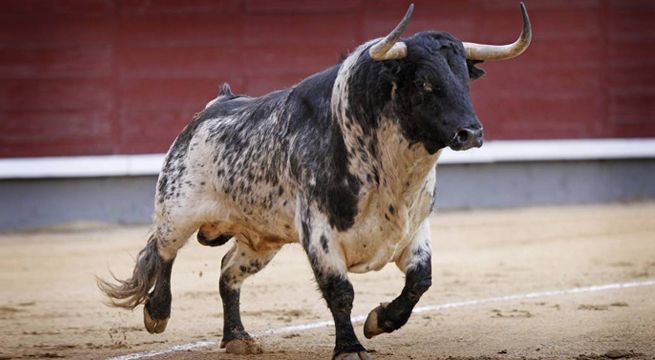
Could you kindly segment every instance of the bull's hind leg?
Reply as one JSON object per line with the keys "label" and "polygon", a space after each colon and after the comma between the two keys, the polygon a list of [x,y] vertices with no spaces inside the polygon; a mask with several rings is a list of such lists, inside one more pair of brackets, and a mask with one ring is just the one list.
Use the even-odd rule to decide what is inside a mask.
{"label": "bull's hind leg", "polygon": [[405,285],[400,295],[390,303],[384,303],[372,310],[368,316],[364,326],[364,333],[367,338],[371,338],[382,333],[393,332],[406,324],[415,306],[423,294],[431,285],[431,251],[429,235],[429,226],[426,220],[418,232],[414,240],[399,257],[396,262],[400,269],[406,273]]}
{"label": "bull's hind leg", "polygon": [[149,293],[146,301],[144,305],[144,324],[148,333],[162,333],[165,329],[171,313],[172,294],[170,286],[171,282],[170,280],[174,258],[167,261],[162,259],[162,265],[154,287],[153,291]]}
{"label": "bull's hind leg", "polygon": [[234,245],[222,259],[221,268],[221,274],[219,283],[220,293],[223,304],[224,327],[221,348],[225,348],[227,353],[246,354],[257,354],[262,352],[261,346],[246,332],[240,317],[240,289],[243,282],[247,277],[256,273],[269,263],[279,249],[263,250],[255,251],[243,242],[236,241]]}
{"label": "bull's hind leg", "polygon": [[168,156],[158,182],[152,233],[145,248],[140,251],[131,278],[113,283],[98,279],[98,286],[107,295],[114,306],[133,309],[140,304],[144,304],[144,321],[147,331],[151,333],[160,333],[165,330],[171,311],[171,273],[174,261],[178,251],[187,241],[189,237],[202,224],[203,212],[211,208],[211,205],[198,203],[204,198],[192,181],[197,178],[197,174],[190,174],[190,170],[184,164],[185,160],[181,154],[173,155],[181,145],[176,142]]}
{"label": "bull's hind leg", "polygon": [[131,277],[125,280],[115,279],[117,283],[109,282],[98,278],[98,286],[109,298],[112,305],[129,309],[133,309],[140,304],[144,304],[144,324],[149,333],[160,333],[165,330],[171,311],[171,272],[177,251],[186,241],[191,232],[171,231],[169,226],[165,231],[155,226],[155,230],[150,237],[145,247],[140,251]]}
{"label": "bull's hind leg", "polygon": [[[169,226],[165,232],[159,227],[154,233],[157,238],[157,254],[160,265],[157,271],[154,287],[147,297],[144,304],[144,324],[148,333],[162,333],[166,327],[171,314],[172,293],[171,290],[171,275],[173,266],[177,252],[186,242],[192,231],[191,226],[184,231],[179,231],[171,232]],[[172,238],[170,234],[176,234]]]}

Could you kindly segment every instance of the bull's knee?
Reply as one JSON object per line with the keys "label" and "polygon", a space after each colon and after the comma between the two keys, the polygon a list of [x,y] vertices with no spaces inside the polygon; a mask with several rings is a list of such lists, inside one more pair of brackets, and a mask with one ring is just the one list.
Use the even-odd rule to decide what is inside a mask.
{"label": "bull's knee", "polygon": [[367,357],[365,348],[360,344],[353,331],[350,315],[354,298],[354,290],[351,283],[344,277],[337,275],[327,275],[319,274],[317,277],[319,284],[321,290],[335,321],[336,333],[336,342],[334,352],[334,359],[345,359],[356,358],[358,359]]}
{"label": "bull's knee", "polygon": [[431,277],[427,277],[417,281],[412,285],[409,291],[408,296],[412,301],[418,301],[423,294],[431,287],[432,281]]}
{"label": "bull's knee", "polygon": [[331,311],[341,313],[350,313],[354,299],[354,290],[351,283],[344,279],[329,278],[331,279],[326,280],[326,284],[321,285],[324,296],[328,301]]}

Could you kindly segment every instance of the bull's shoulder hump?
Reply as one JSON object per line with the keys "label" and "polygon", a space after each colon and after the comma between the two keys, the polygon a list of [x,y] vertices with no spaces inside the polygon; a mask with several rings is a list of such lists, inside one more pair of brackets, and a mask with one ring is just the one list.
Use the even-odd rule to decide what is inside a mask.
{"label": "bull's shoulder hump", "polygon": [[330,96],[337,76],[340,65],[339,64],[309,76],[292,87],[292,95],[303,97],[309,96],[314,98],[322,96]]}
{"label": "bull's shoulder hump", "polygon": [[215,101],[196,116],[193,121],[202,121],[213,118],[231,115],[239,111],[239,109],[246,107],[252,103],[255,98],[248,96],[219,96]]}

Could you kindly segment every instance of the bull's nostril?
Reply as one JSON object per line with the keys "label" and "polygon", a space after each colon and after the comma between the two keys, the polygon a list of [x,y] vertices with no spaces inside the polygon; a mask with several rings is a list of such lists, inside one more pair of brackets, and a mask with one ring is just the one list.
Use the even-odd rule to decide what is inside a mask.
{"label": "bull's nostril", "polygon": [[482,133],[481,129],[477,128],[461,128],[457,130],[457,131],[451,141],[450,147],[454,150],[467,150],[473,147],[480,147],[482,144]]}
{"label": "bull's nostril", "polygon": [[459,143],[466,143],[470,135],[470,132],[466,130],[460,130],[457,134],[457,139]]}

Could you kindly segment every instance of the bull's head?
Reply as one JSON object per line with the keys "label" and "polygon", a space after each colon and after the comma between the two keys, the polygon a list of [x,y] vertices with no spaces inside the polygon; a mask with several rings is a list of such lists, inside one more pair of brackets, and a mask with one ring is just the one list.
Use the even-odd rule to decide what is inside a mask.
{"label": "bull's head", "polygon": [[368,51],[370,58],[383,63],[386,75],[391,77],[394,85],[392,99],[396,117],[399,121],[404,133],[411,141],[421,142],[431,154],[441,148],[448,146],[454,150],[464,150],[474,147],[481,147],[483,140],[483,128],[473,109],[469,94],[469,81],[479,77],[484,73],[474,65],[485,60],[505,60],[517,56],[526,50],[531,40],[531,28],[525,5],[521,3],[523,27],[520,37],[512,44],[499,46],[462,42],[447,33],[441,32],[422,32],[401,41],[400,37],[408,22],[413,11],[413,3],[409,8],[404,18],[391,33],[371,46]]}

